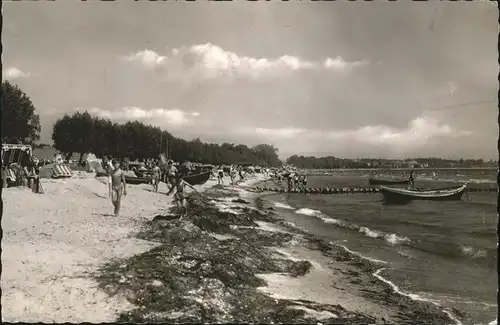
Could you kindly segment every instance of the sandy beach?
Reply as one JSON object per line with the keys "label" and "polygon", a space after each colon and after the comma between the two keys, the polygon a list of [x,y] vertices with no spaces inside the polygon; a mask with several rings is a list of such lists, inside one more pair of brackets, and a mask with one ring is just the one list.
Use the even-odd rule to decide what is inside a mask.
{"label": "sandy beach", "polygon": [[398,295],[387,285],[372,275],[376,267],[369,262],[309,235],[280,220],[272,211],[264,211],[253,203],[259,196],[249,189],[264,177],[252,179],[235,187],[217,185],[213,179],[197,189],[204,195],[189,197],[189,215],[181,221],[171,217],[172,197],[165,196],[166,184],[161,184],[160,193],[152,193],[150,185],[131,185],[124,200],[122,217],[112,217],[105,180],[91,177],[44,181],[45,194],[37,195],[26,189],[16,188],[4,190],[4,219],[2,297],[3,321],[60,322],[112,322],[116,321],[145,322],[169,321],[188,322],[304,322],[309,323],[339,321],[350,324],[367,323],[381,324],[405,322],[415,320],[431,324],[449,324],[454,322],[438,308]]}
{"label": "sandy beach", "polygon": [[[109,199],[106,178],[96,179],[93,174],[81,173],[79,177],[58,180],[42,179],[45,194],[34,194],[29,188],[3,188],[3,200],[4,204],[2,223],[3,234],[2,245],[2,320],[12,322],[113,322],[120,312],[131,308],[130,303],[122,297],[110,297],[97,288],[96,282],[89,275],[109,259],[129,257],[149,250],[157,244],[135,238],[134,235],[145,221],[172,207],[172,196],[164,195],[168,187],[162,182],[158,193],[152,192],[152,185],[128,185],[128,192],[123,201],[122,215],[118,218],[112,216],[113,208]],[[205,185],[196,187],[200,192],[214,185],[216,181],[210,180]]]}

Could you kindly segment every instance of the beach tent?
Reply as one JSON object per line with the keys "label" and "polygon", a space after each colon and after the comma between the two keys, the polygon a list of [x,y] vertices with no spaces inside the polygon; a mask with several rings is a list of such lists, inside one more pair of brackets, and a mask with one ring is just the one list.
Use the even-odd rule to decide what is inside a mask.
{"label": "beach tent", "polygon": [[2,164],[4,166],[8,166],[14,163],[21,165],[22,167],[26,166],[31,162],[32,158],[32,149],[30,145],[8,144],[2,144],[2,152],[1,150]]}
{"label": "beach tent", "polygon": [[106,172],[102,166],[102,160],[96,157],[94,154],[90,153],[89,153],[86,158],[87,166],[87,171],[90,172],[102,173],[106,173]]}

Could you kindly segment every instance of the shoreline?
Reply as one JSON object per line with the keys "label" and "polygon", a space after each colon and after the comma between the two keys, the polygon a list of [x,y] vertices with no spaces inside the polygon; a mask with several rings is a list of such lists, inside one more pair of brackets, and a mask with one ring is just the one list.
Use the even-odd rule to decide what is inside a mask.
{"label": "shoreline", "polygon": [[[179,220],[169,212],[173,208],[171,198],[151,191],[148,185],[129,186],[129,193],[124,204],[123,217],[109,218],[106,212],[111,210],[106,187],[96,178],[57,180],[45,180],[46,195],[35,195],[24,189],[5,190],[7,221],[4,217],[2,297],[3,321],[68,322],[160,321],[191,322],[338,322],[350,324],[367,323],[399,323],[418,319],[423,324],[450,324],[451,318],[431,303],[418,302],[402,295],[374,275],[380,268],[380,264],[317,238],[284,222],[276,213],[259,208],[258,200],[267,194],[252,190],[266,180],[261,177],[248,180],[235,187],[217,185],[213,179],[196,189],[203,194],[189,193],[188,217]],[[31,205],[22,205],[27,200],[32,200]],[[25,277],[26,269],[31,274],[30,278]]]}
{"label": "shoreline", "polygon": [[[379,280],[379,292],[391,293],[394,297],[389,297],[382,295],[377,295],[377,290],[360,290],[370,292],[368,296],[378,304],[386,302],[389,300],[399,305],[404,309],[410,309],[415,306],[415,302],[421,306],[417,310],[417,314],[423,310],[425,314],[431,305],[431,314],[440,313],[446,315],[449,321],[457,325],[462,325],[462,321],[453,313],[460,314],[462,312],[455,310],[452,312],[446,309],[438,303],[422,298],[416,294],[409,292],[402,291],[397,285],[381,275],[383,271],[389,268],[388,262],[372,258],[351,250],[340,242],[328,242],[329,246],[335,246],[337,251],[337,256],[342,256],[342,251],[347,255],[351,265],[353,265],[362,273],[369,278],[368,282],[373,286],[374,285],[373,278]],[[281,223],[283,227],[296,229],[299,233],[308,234],[307,232],[286,221]],[[266,197],[277,195],[274,193],[269,193],[261,196],[257,199],[266,200]],[[422,321],[422,314],[418,317],[409,320],[413,321],[417,320]],[[351,283],[359,284],[359,280],[355,280]],[[325,256],[333,257],[329,252]],[[312,238],[317,239],[316,236],[311,235]],[[341,257],[342,261],[346,257]],[[338,262],[338,258],[333,260]],[[318,239],[323,242],[327,242],[320,239]]]}
{"label": "shoreline", "polygon": [[[111,294],[121,293],[133,302],[136,308],[120,315],[119,321],[145,322],[171,321],[180,322],[231,322],[235,321],[256,322],[312,322],[339,321],[350,324],[367,323],[394,323],[418,320],[423,324],[449,324],[457,320],[429,302],[419,302],[399,292],[373,275],[380,269],[380,265],[287,225],[273,212],[265,212],[254,206],[249,199],[258,200],[264,193],[250,193],[244,189],[215,186],[202,193],[204,198],[189,197],[190,212],[185,220],[179,221],[167,216],[148,222],[138,237],[162,244],[155,249],[128,259],[109,263],[97,276],[101,288]],[[255,186],[264,180],[260,180],[248,186]]]}

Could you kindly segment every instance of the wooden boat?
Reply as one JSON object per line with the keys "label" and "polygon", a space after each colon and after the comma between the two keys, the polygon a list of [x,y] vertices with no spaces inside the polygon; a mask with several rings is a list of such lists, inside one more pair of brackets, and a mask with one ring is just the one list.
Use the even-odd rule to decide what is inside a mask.
{"label": "wooden boat", "polygon": [[138,184],[147,184],[151,182],[151,178],[149,177],[137,177],[125,176],[126,183],[135,185]]}
{"label": "wooden boat", "polygon": [[105,171],[103,172],[101,171],[99,172],[100,171],[96,172],[96,177],[100,177],[109,176],[109,173]]}
{"label": "wooden boat", "polygon": [[433,189],[426,189],[428,190],[419,189],[409,190],[411,189],[394,188],[382,186],[380,187],[380,191],[383,196],[385,203],[407,203],[414,200],[421,200],[444,201],[460,200],[466,189],[466,185],[461,185],[461,186]]}
{"label": "wooden boat", "polygon": [[369,178],[369,184],[372,185],[407,185],[411,182],[410,181],[409,179],[401,180],[385,180],[379,179]]}
{"label": "wooden boat", "polygon": [[206,183],[210,178],[211,174],[210,170],[195,174],[188,175],[183,177],[184,181],[185,181],[191,185],[202,185]]}

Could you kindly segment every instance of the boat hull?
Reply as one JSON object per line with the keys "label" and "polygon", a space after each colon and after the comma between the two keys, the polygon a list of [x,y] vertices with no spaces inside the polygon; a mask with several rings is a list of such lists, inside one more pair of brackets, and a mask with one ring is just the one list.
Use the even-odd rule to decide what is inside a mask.
{"label": "boat hull", "polygon": [[[200,173],[183,176],[183,180],[186,182],[191,185],[203,185],[210,179],[211,173],[210,169],[209,171],[205,171]],[[166,180],[162,179],[163,183],[164,182]]]}
{"label": "boat hull", "polygon": [[461,199],[465,191],[466,187],[465,185],[459,187],[436,189],[424,191],[422,190],[410,190],[397,188],[383,187],[380,188],[380,191],[386,204],[404,204],[416,200],[439,201],[456,201]]}
{"label": "boat hull", "polygon": [[209,170],[196,174],[192,175],[188,175],[183,177],[184,181],[191,185],[202,185],[206,183],[210,178],[211,174],[211,171]]}
{"label": "boat hull", "polygon": [[410,182],[410,180],[385,180],[369,178],[369,184],[372,185],[408,185]]}
{"label": "boat hull", "polygon": [[133,184],[131,185],[142,184],[147,184],[151,182],[151,178],[147,177],[133,177],[125,176],[125,180],[127,184]]}

